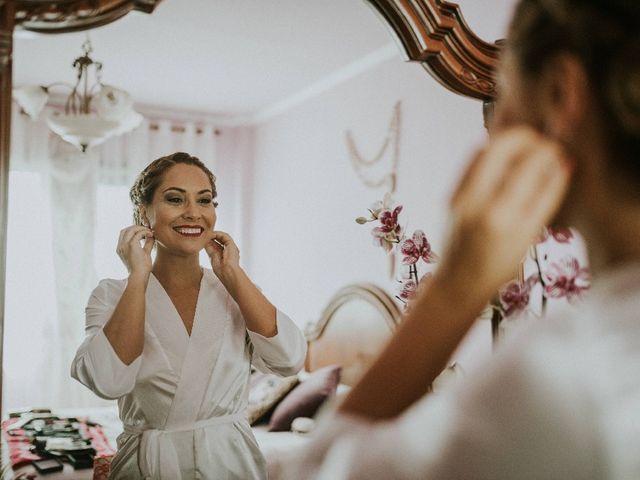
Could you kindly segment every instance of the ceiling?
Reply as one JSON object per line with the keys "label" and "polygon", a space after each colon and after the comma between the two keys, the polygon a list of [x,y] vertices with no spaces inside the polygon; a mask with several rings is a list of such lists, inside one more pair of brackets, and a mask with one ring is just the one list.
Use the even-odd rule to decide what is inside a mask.
{"label": "ceiling", "polygon": [[[316,90],[362,71],[390,58],[401,58],[400,51],[383,22],[363,0],[163,0],[152,15],[133,12],[112,24],[90,31],[94,58],[103,62],[103,81],[129,91],[138,105],[189,112],[198,112],[219,118],[236,119],[259,118],[275,113]],[[17,31],[14,42],[14,85],[46,84],[62,80],[72,82],[75,76],[70,64],[80,53],[86,32],[48,35]],[[477,0],[462,2],[468,22],[482,35],[501,36],[512,0],[492,0],[495,13],[488,22]]]}

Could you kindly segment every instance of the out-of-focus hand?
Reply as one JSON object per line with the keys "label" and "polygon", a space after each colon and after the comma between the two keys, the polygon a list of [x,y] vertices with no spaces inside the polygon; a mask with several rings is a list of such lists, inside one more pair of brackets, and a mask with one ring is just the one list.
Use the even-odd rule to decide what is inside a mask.
{"label": "out-of-focus hand", "polygon": [[229,275],[233,274],[239,267],[239,262],[240,254],[237,246],[231,236],[227,233],[220,231],[213,231],[208,232],[209,240],[205,246],[205,249],[210,259],[212,268],[217,277],[225,284],[228,279]]}
{"label": "out-of-focus hand", "polygon": [[[152,267],[151,251],[155,240],[152,229],[143,226],[133,225],[123,229],[120,233],[116,251],[131,276],[149,277]],[[144,244],[140,243],[144,240]]]}
{"label": "out-of-focus hand", "polygon": [[514,277],[528,247],[557,211],[566,193],[573,165],[558,144],[546,138],[536,131],[527,127],[515,127],[495,135],[483,150],[476,155],[465,174],[452,199],[452,226],[448,246],[442,258],[434,279],[459,295],[474,293],[488,299],[503,284]]}

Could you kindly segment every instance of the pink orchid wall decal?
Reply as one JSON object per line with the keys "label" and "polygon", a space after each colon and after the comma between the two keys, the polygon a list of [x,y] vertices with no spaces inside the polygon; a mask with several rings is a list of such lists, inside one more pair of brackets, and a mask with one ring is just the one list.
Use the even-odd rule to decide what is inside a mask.
{"label": "pink orchid wall decal", "polygon": [[[515,280],[508,283],[499,290],[497,300],[490,305],[497,312],[499,320],[514,317],[521,312],[529,311],[532,300],[532,291],[537,285],[541,286],[542,313],[545,312],[548,299],[559,299],[563,298],[572,303],[582,296],[583,292],[590,287],[588,269],[580,264],[574,256],[568,256],[557,262],[552,262],[543,270],[538,254],[537,246],[551,239],[560,244],[570,244],[575,235],[569,228],[545,228],[531,249],[531,256],[537,271],[524,280]],[[405,235],[405,230],[400,223],[399,216],[403,209],[402,205],[394,206],[392,199],[388,193],[382,201],[375,202],[368,210],[369,216],[356,218],[356,223],[363,224],[371,222],[378,223],[371,231],[375,245],[383,248],[389,254],[396,248],[402,255],[401,263],[409,269],[399,280],[400,288],[396,298],[407,306],[409,301],[416,296],[420,283],[432,275],[431,271],[420,277],[418,271],[418,263],[433,264],[437,262],[438,256],[433,250],[423,230],[415,230],[410,238]]]}
{"label": "pink orchid wall decal", "polygon": [[398,222],[398,215],[402,210],[402,206],[398,206],[392,210],[382,210],[377,218],[381,225],[375,228],[371,232],[374,238],[374,244],[383,247],[388,252],[393,249],[393,245],[400,242],[403,234],[402,228]]}
{"label": "pink orchid wall decal", "polygon": [[406,265],[414,265],[421,259],[426,263],[435,263],[437,259],[437,255],[433,252],[425,234],[422,230],[416,230],[413,235],[412,238],[403,240],[400,246],[400,250],[404,257],[402,263]]}
{"label": "pink orchid wall decal", "polygon": [[513,280],[501,288],[499,292],[499,299],[501,307],[502,307],[504,316],[508,317],[514,315],[527,309],[529,305],[531,290],[538,280],[535,276],[531,276],[526,281],[522,282],[518,280]]}
{"label": "pink orchid wall decal", "polygon": [[376,202],[369,210],[369,217],[356,217],[356,223],[363,224],[371,222],[378,222],[378,226],[372,229],[371,233],[374,239],[374,244],[381,247],[388,253],[392,252],[394,248],[399,250],[403,257],[402,264],[409,267],[407,274],[404,278],[399,280],[401,287],[397,298],[406,305],[409,300],[414,297],[418,288],[420,281],[429,276],[430,272],[419,278],[417,264],[421,259],[424,263],[431,264],[437,262],[437,256],[433,250],[423,230],[416,230],[410,238],[406,238],[404,228],[400,225],[399,216],[403,209],[402,205],[394,206],[391,197],[387,194],[382,202]]}
{"label": "pink orchid wall decal", "polygon": [[541,297],[542,315],[546,310],[548,299],[566,299],[569,303],[575,303],[589,287],[590,279],[587,267],[581,265],[578,259],[571,255],[566,256],[559,261],[551,262],[543,268],[538,253],[538,245],[551,239],[560,244],[569,244],[575,236],[569,228],[547,228],[530,251],[531,258],[536,266],[536,272],[523,281],[515,280],[510,282],[500,289],[498,304],[493,306],[499,310],[502,318],[511,318],[524,311],[529,311],[532,290],[538,283],[541,287]]}
{"label": "pink orchid wall decal", "polygon": [[402,285],[399,295],[400,298],[407,301],[414,297],[416,293],[418,286],[414,279],[410,279],[405,281]]}
{"label": "pink orchid wall decal", "polygon": [[574,237],[573,231],[569,228],[563,227],[549,227],[543,229],[542,233],[536,242],[536,244],[544,243],[546,241],[551,237],[557,242],[563,244],[569,244]]}
{"label": "pink orchid wall decal", "polygon": [[551,298],[565,298],[572,303],[577,299],[581,297],[585,290],[589,288],[590,277],[587,269],[581,266],[576,258],[570,256],[564,258],[558,262],[552,263],[549,270],[543,273],[545,283],[544,290],[545,294]]}

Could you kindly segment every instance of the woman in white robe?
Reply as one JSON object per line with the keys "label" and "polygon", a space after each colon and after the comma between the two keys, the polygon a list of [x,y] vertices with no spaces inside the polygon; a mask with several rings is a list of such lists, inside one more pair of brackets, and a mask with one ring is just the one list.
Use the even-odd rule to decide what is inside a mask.
{"label": "woman in white robe", "polygon": [[[103,398],[117,399],[124,431],[118,438],[118,450],[112,462],[110,479],[266,479],[265,461],[244,416],[251,364],[263,371],[284,375],[294,375],[303,366],[307,343],[300,331],[288,317],[271,305],[240,268],[238,248],[228,234],[215,231],[215,178],[199,160],[183,152],[153,161],[142,173],[131,191],[137,224],[122,230],[117,251],[130,272],[126,280],[102,280],[90,297],[86,311],[86,336],[72,364],[71,375]],[[211,258],[212,270],[199,267],[199,253],[204,247]],[[153,264],[150,254],[154,243],[158,249]]]}
{"label": "woman in white robe", "polygon": [[[478,480],[589,479],[640,479],[640,249],[640,2],[623,0],[519,0],[498,75],[499,94],[489,142],[475,157],[452,198],[452,234],[437,272],[422,289],[386,350],[344,401],[337,415],[324,424],[313,443],[290,466],[289,479],[463,479]],[[522,325],[518,332],[501,342],[500,351],[485,364],[474,369],[474,377],[441,393],[426,396],[427,389],[479,314],[501,285],[512,279],[524,254],[544,224],[576,226],[587,242],[594,285],[580,307]],[[576,278],[566,275],[563,287],[571,289]]]}

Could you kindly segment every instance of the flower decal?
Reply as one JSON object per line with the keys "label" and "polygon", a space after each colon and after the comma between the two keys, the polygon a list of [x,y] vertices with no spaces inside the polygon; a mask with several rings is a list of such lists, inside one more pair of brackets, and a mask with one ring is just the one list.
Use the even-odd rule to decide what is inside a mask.
{"label": "flower decal", "polygon": [[431,272],[427,272],[420,278],[419,282],[415,280],[413,275],[410,275],[408,279],[401,281],[401,288],[397,298],[406,303],[413,298],[414,298],[418,290],[419,284],[421,289],[424,282],[428,282],[433,275]]}
{"label": "flower decal", "polygon": [[545,227],[536,242],[538,244],[542,243],[546,241],[551,237],[557,242],[563,244],[569,244],[574,237],[574,235],[571,229],[563,227]]}
{"label": "flower decal", "polygon": [[411,279],[403,283],[399,295],[400,299],[407,301],[414,297],[417,290],[418,286],[415,280]]}
{"label": "flower decal", "polygon": [[378,218],[383,210],[391,210],[393,203],[393,198],[388,192],[384,197],[382,201],[378,201],[373,204],[369,210],[374,218]]}
{"label": "flower decal", "polygon": [[402,263],[406,265],[415,265],[420,258],[426,263],[435,263],[437,259],[436,255],[432,250],[430,245],[424,232],[420,230],[416,230],[411,239],[405,239],[400,245],[400,250],[404,257],[403,258]]}
{"label": "flower decal", "polygon": [[543,273],[545,283],[544,292],[551,298],[566,298],[568,302],[572,302],[581,296],[584,291],[589,288],[590,278],[587,268],[581,267],[577,259],[573,257],[566,257],[561,260],[551,264],[549,270]]}
{"label": "flower decal", "polygon": [[380,225],[372,230],[372,234],[374,238],[374,243],[384,248],[389,253],[393,248],[393,243],[399,243],[402,236],[402,228],[398,222],[398,215],[402,210],[403,206],[397,206],[393,211],[389,210],[382,210],[380,213],[378,218]]}
{"label": "flower decal", "polygon": [[570,242],[574,235],[572,231],[568,228],[548,228],[549,232],[556,242],[566,244]]}
{"label": "flower decal", "polygon": [[394,206],[390,194],[386,194],[383,201],[376,202],[368,210],[370,215],[356,218],[357,224],[365,224],[371,222],[378,222],[378,226],[372,229],[371,233],[374,240],[374,244],[381,247],[389,254],[396,247],[403,256],[402,263],[408,267],[406,274],[400,282],[401,288],[396,298],[407,306],[410,299],[416,295],[420,282],[431,275],[430,272],[419,278],[417,264],[421,258],[426,263],[436,263],[437,257],[431,248],[424,231],[416,230],[410,239],[405,238],[404,230],[399,221],[399,215],[403,209],[402,205]]}
{"label": "flower decal", "polygon": [[516,280],[510,282],[500,289],[499,296],[499,301],[503,311],[504,316],[508,317],[525,310],[529,305],[531,289],[537,282],[536,276],[531,276],[524,282]]}

